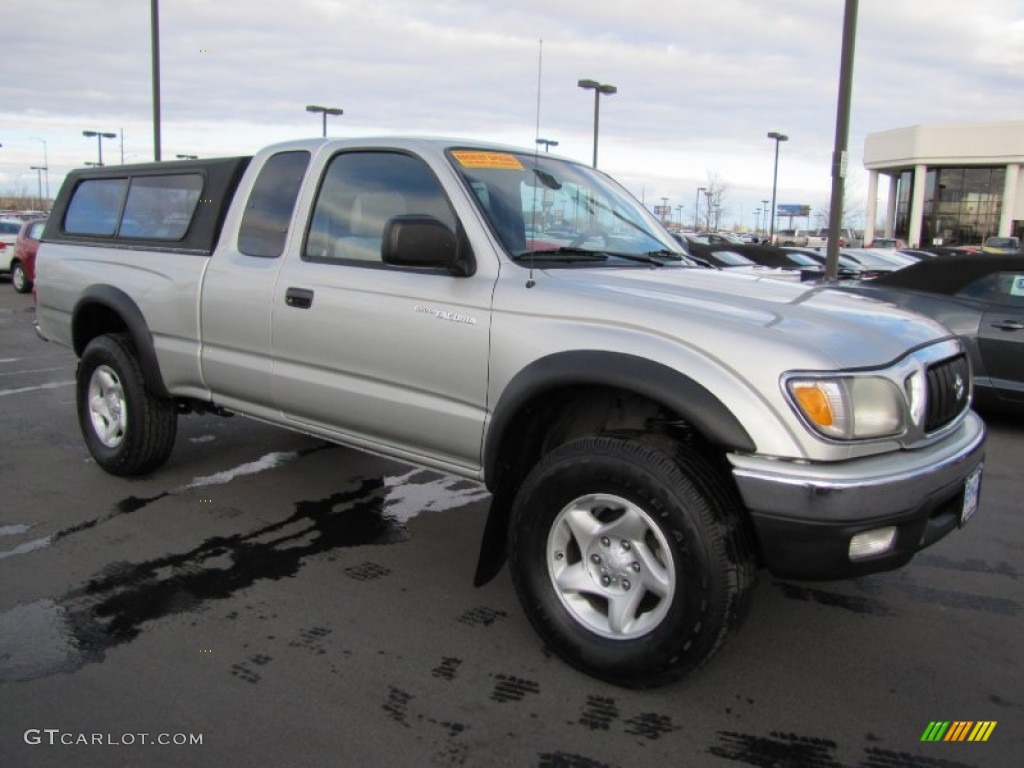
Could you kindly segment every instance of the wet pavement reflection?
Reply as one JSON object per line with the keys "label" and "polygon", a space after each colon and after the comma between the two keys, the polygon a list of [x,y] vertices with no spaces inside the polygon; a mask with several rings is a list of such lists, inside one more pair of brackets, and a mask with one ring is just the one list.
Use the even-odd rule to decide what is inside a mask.
{"label": "wet pavement reflection", "polygon": [[[209,538],[194,548],[140,562],[112,562],[83,585],[55,599],[45,599],[19,605],[0,615],[0,682],[21,681],[72,671],[101,660],[109,649],[138,637],[146,622],[198,609],[211,601],[227,599],[258,582],[293,577],[310,559],[340,548],[398,544],[411,538],[406,522],[421,512],[456,508],[486,497],[486,492],[475,484],[423,470],[412,470],[402,475],[354,479],[354,487],[322,498],[296,502],[291,516],[244,533]],[[121,515],[135,512],[165,497],[209,483],[196,482],[149,498],[130,497],[119,502],[109,515],[73,526],[36,542],[52,544]],[[225,473],[200,480],[226,482],[242,473]],[[276,461],[257,463],[262,468],[279,465]]]}

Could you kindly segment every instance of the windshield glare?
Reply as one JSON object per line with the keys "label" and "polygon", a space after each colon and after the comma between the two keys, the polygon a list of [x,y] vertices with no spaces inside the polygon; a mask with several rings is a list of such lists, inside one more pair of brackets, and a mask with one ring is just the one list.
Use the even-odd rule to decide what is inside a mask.
{"label": "windshield glare", "polygon": [[669,261],[684,260],[685,253],[659,222],[624,189],[604,174],[582,165],[541,155],[522,153],[473,150],[453,150],[449,152],[453,165],[470,189],[493,231],[511,256],[518,258],[530,253],[567,256],[571,253],[592,261],[598,256],[605,262],[615,262],[617,254],[624,257],[655,254]]}

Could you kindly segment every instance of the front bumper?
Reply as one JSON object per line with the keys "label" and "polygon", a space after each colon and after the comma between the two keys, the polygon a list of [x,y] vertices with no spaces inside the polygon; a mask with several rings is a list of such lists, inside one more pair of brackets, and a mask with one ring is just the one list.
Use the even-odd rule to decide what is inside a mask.
{"label": "front bumper", "polygon": [[[730,455],[735,481],[752,519],[764,565],[778,577],[815,580],[847,578],[897,568],[909,561],[916,552],[934,543],[959,525],[967,477],[984,461],[985,423],[971,411],[954,433],[926,448],[836,463],[798,463],[737,454]],[[898,529],[891,549],[881,554],[855,561],[849,557],[850,540],[855,534],[891,525]]]}

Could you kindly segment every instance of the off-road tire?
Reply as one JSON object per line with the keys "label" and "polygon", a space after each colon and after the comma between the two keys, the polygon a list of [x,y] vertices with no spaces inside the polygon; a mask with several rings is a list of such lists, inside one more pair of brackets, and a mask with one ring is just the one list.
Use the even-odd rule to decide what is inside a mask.
{"label": "off-road tire", "polygon": [[[563,445],[542,458],[527,477],[517,495],[510,517],[509,562],[517,594],[532,625],[552,650],[575,667],[591,675],[625,687],[644,688],[667,684],[695,670],[716,652],[746,616],[755,575],[752,537],[742,515],[739,499],[724,470],[692,448],[668,439],[610,435],[581,438]],[[643,599],[629,595],[629,590],[647,589]]]}
{"label": "off-road tire", "polygon": [[173,400],[155,396],[147,390],[134,343],[129,334],[119,333],[98,336],[87,345],[79,363],[77,374],[77,405],[80,428],[91,455],[104,470],[113,475],[130,476],[147,474],[165,463],[172,451],[176,435],[177,415]]}

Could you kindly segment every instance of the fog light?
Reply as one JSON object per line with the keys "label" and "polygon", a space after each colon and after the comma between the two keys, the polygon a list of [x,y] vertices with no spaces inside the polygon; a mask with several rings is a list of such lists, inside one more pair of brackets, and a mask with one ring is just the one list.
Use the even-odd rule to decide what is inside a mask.
{"label": "fog light", "polygon": [[849,559],[853,561],[884,553],[891,549],[895,540],[897,529],[894,525],[859,533],[851,538],[849,549]]}

